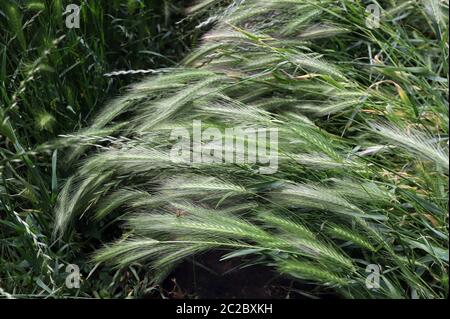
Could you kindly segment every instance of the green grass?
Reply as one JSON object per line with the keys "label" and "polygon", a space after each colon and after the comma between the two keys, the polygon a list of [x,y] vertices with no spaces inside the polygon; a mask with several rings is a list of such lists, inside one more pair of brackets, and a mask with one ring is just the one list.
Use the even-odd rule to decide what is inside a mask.
{"label": "green grass", "polygon": [[[110,296],[115,292],[114,273],[103,272],[94,284],[83,285],[83,289],[77,292],[66,290],[64,286],[66,263],[79,264],[83,273],[88,274],[91,268],[85,265],[95,238],[94,234],[87,232],[83,236],[69,238],[66,244],[55,244],[51,236],[53,229],[53,209],[62,180],[73,170],[65,161],[63,153],[48,145],[59,135],[69,133],[87,125],[92,117],[105,102],[124,91],[125,86],[141,77],[143,73],[119,75],[110,73],[121,71],[156,69],[174,65],[185,53],[196,36],[193,22],[176,23],[184,17],[180,1],[89,1],[76,1],[81,7],[81,24],[79,29],[68,29],[65,24],[64,8],[71,2],[58,0],[50,1],[8,1],[0,2],[0,128],[0,289],[0,295],[4,294],[51,297],[77,294],[81,296]],[[124,288],[119,294],[123,297],[126,292]]]}
{"label": "green grass", "polygon": [[[448,19],[444,12],[448,4],[439,1],[381,2],[387,10],[379,29],[372,29],[366,24],[365,5],[352,1],[249,1],[219,13],[215,27],[204,36],[202,46],[185,60],[184,66],[166,75],[153,76],[133,86],[131,91],[105,108],[90,128],[72,137],[82,143],[72,151],[78,156],[87,150],[86,144],[98,144],[78,171],[64,187],[56,208],[56,224],[61,233],[69,228],[76,216],[88,217],[95,212],[99,220],[112,220],[125,212],[126,230],[123,238],[99,251],[94,260],[122,266],[134,265],[152,270],[154,282],[161,281],[182,259],[211,250],[230,250],[224,258],[251,256],[282,274],[349,298],[445,298],[448,293],[448,42]],[[280,136],[280,166],[277,174],[265,176],[257,173],[251,165],[197,164],[193,166],[170,161],[168,131],[175,126],[190,127],[193,119],[201,119],[205,126],[219,127],[252,126],[278,128]],[[368,264],[380,265],[383,271],[380,289],[369,289],[366,285]],[[95,140],[100,129],[109,130],[109,142]],[[202,1],[192,9],[202,9],[218,1]]]}
{"label": "green grass", "polygon": [[[372,28],[367,23],[366,5],[360,1],[263,0],[229,1],[196,1],[187,12],[197,17],[209,15],[204,24],[214,26],[203,37],[201,45],[176,68],[165,68],[130,86],[129,90],[109,103],[78,131],[66,131],[60,139],[39,147],[65,153],[64,164],[77,169],[64,183],[57,177],[49,201],[38,191],[40,183],[49,184],[52,166],[47,164],[47,179],[33,173],[38,165],[27,154],[7,163],[29,169],[29,175],[10,173],[4,183],[24,185],[5,199],[6,207],[12,207],[26,196],[36,203],[30,224],[37,224],[43,212],[54,211],[54,218],[45,213],[47,231],[52,230],[58,241],[40,254],[40,239],[16,218],[15,209],[9,209],[6,227],[11,223],[28,235],[31,248],[23,250],[38,254],[40,274],[48,263],[46,253],[70,249],[73,261],[80,257],[86,274],[94,264],[100,268],[83,286],[95,285],[93,296],[141,297],[163,280],[182,261],[214,250],[224,252],[221,260],[237,258],[266,267],[311,287],[304,295],[331,293],[347,298],[446,298],[448,294],[448,93],[448,1],[379,1],[385,12],[379,28]],[[259,165],[211,163],[189,164],[171,161],[170,152],[174,142],[169,139],[171,130],[176,127],[192,128],[193,120],[201,120],[204,127],[276,128],[279,132],[279,167],[275,175],[258,174]],[[379,289],[366,287],[367,265],[379,265],[383,271]],[[6,241],[7,252],[21,250]],[[10,294],[15,283],[0,286]],[[94,250],[92,262],[88,264],[87,255]],[[22,45],[21,36],[17,36],[17,46]]]}

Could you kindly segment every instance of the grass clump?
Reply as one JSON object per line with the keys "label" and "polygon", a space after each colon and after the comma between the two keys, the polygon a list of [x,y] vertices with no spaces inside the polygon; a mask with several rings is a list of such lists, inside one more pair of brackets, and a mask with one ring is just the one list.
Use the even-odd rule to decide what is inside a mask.
{"label": "grass clump", "polygon": [[[56,141],[55,147],[67,146],[70,161],[79,163],[79,167],[60,190],[55,208],[55,235],[65,240],[74,234],[74,219],[81,219],[76,226],[88,224],[106,245],[95,253],[95,262],[149,270],[149,283],[160,283],[182,260],[211,251],[221,251],[225,260],[245,256],[249,266],[255,262],[315,288],[314,292],[330,291],[347,298],[447,298],[448,291],[448,1],[380,1],[382,15],[378,28],[370,23],[366,5],[360,1],[263,0],[229,1],[202,0],[195,3],[187,12],[210,17],[199,26],[211,26],[198,50],[189,55],[178,68],[163,68],[129,88],[125,94],[112,101],[93,118],[90,126]],[[208,161],[195,163],[174,162],[169,155],[175,142],[169,138],[173,128],[191,128],[200,119],[205,127],[217,129],[262,127],[279,130],[278,169],[273,175],[260,174],[257,165]],[[121,239],[105,236],[104,223],[115,223],[119,217],[125,226]],[[367,286],[368,270],[375,265],[382,269],[379,288]],[[32,187],[27,193],[31,201],[37,195]],[[28,233],[32,243],[39,247],[39,239]],[[48,122],[41,113],[41,124]]]}
{"label": "grass clump", "polygon": [[[56,213],[58,229],[63,232],[75,216],[104,207],[103,200],[110,192],[117,203],[123,203],[127,228],[124,239],[101,250],[95,260],[123,266],[135,263],[150,265],[155,281],[161,280],[178,263],[189,256],[212,250],[230,250],[229,254],[252,256],[263,264],[298,280],[310,282],[349,298],[445,298],[448,293],[448,18],[448,1],[382,1],[383,13],[378,29],[367,23],[366,5],[358,1],[233,1],[213,17],[214,27],[204,37],[201,47],[185,60],[185,66],[149,78],[133,86],[127,94],[104,110],[91,127],[109,129],[110,135],[127,138],[101,146],[64,187]],[[249,165],[210,163],[191,165],[170,162],[167,130],[178,126],[189,127],[196,118],[212,128],[263,126],[279,129],[279,170],[273,175],[260,175]],[[366,267],[371,264],[380,265],[383,270],[380,289],[371,289],[366,284]],[[189,11],[204,10],[220,1],[199,1]],[[137,192],[135,197],[123,192],[124,188]],[[222,105],[221,111],[214,111],[214,105]]]}

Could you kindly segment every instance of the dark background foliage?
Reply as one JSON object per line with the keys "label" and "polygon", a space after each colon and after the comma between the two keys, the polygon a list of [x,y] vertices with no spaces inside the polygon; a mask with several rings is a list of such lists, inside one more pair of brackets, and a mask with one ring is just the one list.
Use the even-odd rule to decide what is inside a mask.
{"label": "dark background foliage", "polygon": [[[86,232],[84,236],[73,242],[69,239],[70,244],[55,245],[51,237],[53,218],[52,210],[59,186],[72,169],[56,151],[49,151],[43,145],[62,134],[71,132],[87,124],[92,116],[107,100],[122,92],[128,84],[139,78],[143,74],[107,75],[114,71],[143,70],[172,66],[188,51],[197,34],[193,20],[184,20],[183,1],[142,0],[66,1],[58,0],[36,1],[23,1],[1,0],[0,5],[0,285],[6,296],[6,290],[15,294],[61,296],[72,293],[64,290],[65,266],[68,262],[83,265],[86,260],[80,260],[80,251],[84,251],[83,258],[89,258],[90,247],[100,242],[95,233]],[[91,296],[110,296],[115,292],[115,285],[123,284],[123,277],[111,278],[115,274],[99,273],[96,285],[109,288],[98,289],[89,285],[84,285],[80,295]],[[73,3],[81,7],[80,28],[66,28],[66,6]],[[86,266],[81,272],[88,274],[91,268]],[[122,289],[119,294],[131,293]]]}

